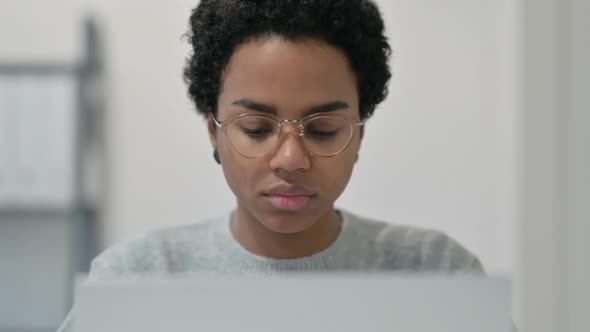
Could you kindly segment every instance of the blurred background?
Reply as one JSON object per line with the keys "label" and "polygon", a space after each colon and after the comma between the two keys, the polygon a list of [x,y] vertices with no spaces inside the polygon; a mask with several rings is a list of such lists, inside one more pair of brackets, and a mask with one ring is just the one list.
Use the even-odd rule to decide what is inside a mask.
{"label": "blurred background", "polygon": [[[366,134],[353,178],[336,206],[358,214],[390,222],[440,229],[453,237],[478,256],[489,274],[512,277],[515,285],[515,320],[526,331],[580,331],[587,323],[588,288],[576,288],[590,278],[584,236],[588,230],[588,122],[588,68],[587,3],[583,1],[465,0],[380,0],[379,4],[394,52],[389,96],[367,123]],[[189,14],[199,1],[111,0],[1,0],[0,5],[0,331],[54,331],[71,305],[74,274],[86,271],[91,258],[108,246],[151,229],[202,221],[228,212],[236,204],[213,157],[204,122],[195,112],[182,79],[182,68],[190,50],[183,34],[187,32]]]}

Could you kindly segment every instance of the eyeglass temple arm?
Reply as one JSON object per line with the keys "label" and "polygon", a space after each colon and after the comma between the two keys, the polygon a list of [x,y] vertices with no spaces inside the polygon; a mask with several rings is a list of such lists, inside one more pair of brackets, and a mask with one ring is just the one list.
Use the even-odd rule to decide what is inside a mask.
{"label": "eyeglass temple arm", "polygon": [[213,114],[214,113],[210,113],[211,118],[213,119],[214,123],[217,126],[215,127],[222,128],[223,126],[223,124],[218,121]]}

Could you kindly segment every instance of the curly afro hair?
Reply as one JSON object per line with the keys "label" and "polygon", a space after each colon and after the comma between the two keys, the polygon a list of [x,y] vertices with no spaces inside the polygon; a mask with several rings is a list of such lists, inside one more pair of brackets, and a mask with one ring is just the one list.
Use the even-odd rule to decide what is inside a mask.
{"label": "curly afro hair", "polygon": [[359,93],[359,107],[361,118],[366,119],[372,115],[377,104],[384,100],[387,94],[387,85],[391,75],[388,63],[391,49],[384,34],[384,24],[378,8],[371,0],[202,0],[192,12],[190,19],[189,41],[192,46],[192,52],[186,63],[184,75],[190,97],[196,105],[198,112],[206,116],[209,111],[216,115],[218,97],[222,83],[222,73],[237,46],[258,37],[275,35],[292,41],[308,38],[315,38],[343,51],[346,55],[356,76]]}

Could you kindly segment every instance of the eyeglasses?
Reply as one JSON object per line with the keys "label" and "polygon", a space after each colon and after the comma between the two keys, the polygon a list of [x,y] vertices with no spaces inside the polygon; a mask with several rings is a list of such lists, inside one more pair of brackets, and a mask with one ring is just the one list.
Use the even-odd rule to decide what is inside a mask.
{"label": "eyeglasses", "polygon": [[238,153],[247,158],[259,158],[273,151],[278,145],[281,139],[281,128],[285,123],[296,125],[299,132],[298,136],[309,154],[321,157],[330,157],[339,153],[348,147],[357,128],[364,125],[364,121],[340,115],[332,115],[314,114],[300,120],[279,119],[273,116],[245,113],[234,117],[226,121],[220,122],[211,114],[212,119],[217,127],[225,131],[231,145]]}

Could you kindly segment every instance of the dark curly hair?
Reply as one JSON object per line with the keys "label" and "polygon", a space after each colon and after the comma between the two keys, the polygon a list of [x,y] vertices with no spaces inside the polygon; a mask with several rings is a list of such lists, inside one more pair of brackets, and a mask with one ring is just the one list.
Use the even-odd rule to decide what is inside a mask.
{"label": "dark curly hair", "polygon": [[222,83],[222,73],[237,46],[257,37],[277,35],[288,40],[296,40],[306,38],[315,38],[343,51],[346,55],[356,76],[359,93],[359,107],[361,118],[366,119],[371,116],[377,104],[384,100],[387,94],[387,85],[391,75],[388,63],[391,50],[384,32],[384,24],[378,9],[372,0],[202,0],[192,12],[190,19],[190,30],[187,35],[192,46],[192,52],[186,63],[184,75],[190,97],[196,105],[198,112],[205,115],[210,111],[216,114],[218,97]]}

